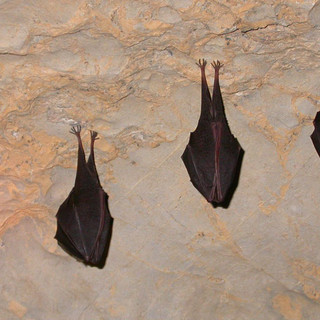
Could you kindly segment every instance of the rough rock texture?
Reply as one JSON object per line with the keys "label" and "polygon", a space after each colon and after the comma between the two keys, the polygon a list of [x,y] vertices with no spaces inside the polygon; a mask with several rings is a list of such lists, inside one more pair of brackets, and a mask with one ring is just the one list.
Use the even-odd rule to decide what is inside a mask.
{"label": "rough rock texture", "polygon": [[[224,0],[220,1],[173,0],[147,1],[66,0],[46,1],[0,0],[0,237],[0,309],[1,319],[113,320],[244,320],[287,320],[318,319],[320,311],[320,160],[309,137],[313,129],[312,121],[320,105],[320,2],[291,0],[249,1]],[[220,59],[225,65],[221,72],[221,85],[230,127],[245,150],[240,182],[229,209],[213,208],[192,185],[180,157],[188,140],[189,132],[195,130],[200,110],[200,72],[195,63],[199,58]],[[109,195],[110,210],[115,220],[110,250],[106,265],[102,270],[85,266],[66,254],[53,239],[56,226],[55,213],[74,185],[77,145],[75,137],[68,133],[71,123],[99,131],[100,137],[96,144],[96,161],[102,185]],[[86,152],[89,141],[88,130],[83,130]]]}

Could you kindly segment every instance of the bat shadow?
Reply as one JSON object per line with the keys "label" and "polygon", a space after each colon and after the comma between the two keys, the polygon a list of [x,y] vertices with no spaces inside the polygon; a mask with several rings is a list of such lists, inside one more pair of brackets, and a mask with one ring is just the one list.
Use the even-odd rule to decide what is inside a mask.
{"label": "bat shadow", "polygon": [[212,202],[211,203],[214,208],[220,207],[225,208],[225,209],[229,207],[230,204],[234,193],[238,185],[240,176],[241,168],[243,160],[244,154],[245,153],[243,149],[241,149],[241,152],[240,152],[237,165],[233,182],[232,183],[224,201],[220,203]]}

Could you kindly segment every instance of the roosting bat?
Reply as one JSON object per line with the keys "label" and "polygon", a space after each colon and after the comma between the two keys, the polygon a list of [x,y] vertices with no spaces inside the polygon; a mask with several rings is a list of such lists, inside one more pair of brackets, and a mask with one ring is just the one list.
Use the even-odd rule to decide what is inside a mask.
{"label": "roosting bat", "polygon": [[318,112],[317,112],[316,116],[313,122],[314,126],[314,130],[310,137],[311,137],[312,141],[317,152],[320,157],[320,111]]}
{"label": "roosting bat", "polygon": [[235,188],[235,183],[240,169],[242,158],[244,152],[236,138],[232,135],[226,119],[222,97],[219,84],[219,70],[222,66],[219,61],[211,63],[215,70],[215,77],[212,98],[207,83],[205,73],[206,62],[203,58],[197,65],[201,68],[201,85],[202,89],[201,106],[201,113],[196,130],[190,134],[190,139],[182,156],[182,159],[186,167],[192,182],[196,189],[210,202],[215,205],[227,206],[226,201],[229,202],[232,194]]}
{"label": "roosting bat", "polygon": [[103,267],[107,254],[111,237],[113,220],[108,209],[108,196],[101,187],[95,164],[94,153],[94,143],[97,138],[97,133],[91,130],[91,148],[90,155],[87,162],[86,161],[80,134],[82,126],[72,127],[70,133],[75,134],[78,140],[78,157],[77,172],[74,186],[66,200],[61,205],[56,216],[57,220],[57,231],[55,237],[62,248],[70,254],[86,264],[99,267]]}

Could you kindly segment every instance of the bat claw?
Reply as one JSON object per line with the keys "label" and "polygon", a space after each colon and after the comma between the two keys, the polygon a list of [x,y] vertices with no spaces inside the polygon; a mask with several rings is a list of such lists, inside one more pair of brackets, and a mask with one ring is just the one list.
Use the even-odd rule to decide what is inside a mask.
{"label": "bat claw", "polygon": [[77,135],[75,136],[79,136],[81,131],[81,125],[75,125],[77,126],[73,126],[70,130],[69,132],[72,134]]}
{"label": "bat claw", "polygon": [[223,65],[218,59],[216,62],[214,60],[211,64],[215,70],[219,70]]}
{"label": "bat claw", "polygon": [[93,141],[96,140],[97,140],[100,138],[96,136],[99,134],[95,131],[91,130],[90,130],[91,138]]}
{"label": "bat claw", "polygon": [[207,63],[208,62],[204,59],[199,59],[198,63],[195,64],[197,65],[202,69],[204,69]]}

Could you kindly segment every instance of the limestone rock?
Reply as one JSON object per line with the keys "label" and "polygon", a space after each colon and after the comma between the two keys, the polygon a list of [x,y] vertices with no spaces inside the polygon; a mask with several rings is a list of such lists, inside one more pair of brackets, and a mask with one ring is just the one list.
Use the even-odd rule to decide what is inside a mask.
{"label": "limestone rock", "polygon": [[[319,0],[272,2],[262,3],[256,0],[241,2],[234,0],[224,1],[163,0],[155,2],[137,1],[74,0],[44,1],[0,1],[0,259],[1,281],[0,318],[4,320],[22,319],[127,320],[178,320],[289,319],[318,319],[320,311],[319,207],[320,161],[309,137],[313,130],[312,121],[319,108],[320,62]],[[200,71],[195,63],[201,58],[222,60],[221,88],[229,125],[245,151],[240,181],[229,208],[212,208],[192,185],[180,157],[192,131],[196,128],[200,112]],[[113,235],[106,266],[101,270],[83,265],[65,253],[53,239],[56,226],[55,214],[73,186],[77,159],[77,140],[68,132],[72,124],[81,124],[85,150],[89,149],[89,128],[98,131],[100,139],[96,143],[96,162],[102,186],[109,195],[110,212],[114,218]],[[208,63],[207,72],[210,88],[213,77],[212,67]]]}

